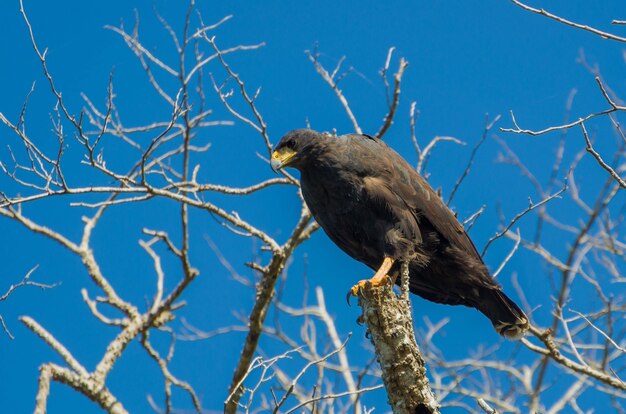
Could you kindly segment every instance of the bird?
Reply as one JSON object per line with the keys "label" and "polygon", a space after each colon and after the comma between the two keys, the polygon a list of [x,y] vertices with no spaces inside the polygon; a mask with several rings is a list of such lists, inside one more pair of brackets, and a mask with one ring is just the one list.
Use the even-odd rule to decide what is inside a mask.
{"label": "bird", "polygon": [[348,134],[339,136],[307,129],[296,129],[283,136],[271,153],[270,165],[275,172],[287,167],[300,170],[300,184],[302,195],[313,217],[332,241],[349,256],[375,270],[374,276],[353,286],[348,295],[357,295],[365,285],[380,286],[397,276],[403,263],[408,263],[410,292],[427,300],[446,305],[463,305],[477,309],[489,319],[498,333],[508,339],[519,339],[529,330],[529,321],[524,312],[503,292],[501,287],[490,274],[481,256],[462,225],[453,213],[423,177],[400,155],[379,138],[364,134]]}

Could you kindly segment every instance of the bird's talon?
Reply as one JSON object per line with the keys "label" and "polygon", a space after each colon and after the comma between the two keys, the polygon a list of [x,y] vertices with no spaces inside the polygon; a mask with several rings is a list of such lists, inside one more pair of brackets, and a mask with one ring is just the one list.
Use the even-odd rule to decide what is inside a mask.
{"label": "bird's talon", "polygon": [[381,277],[376,277],[369,279],[361,280],[350,289],[347,295],[347,301],[350,306],[350,298],[353,296],[357,297],[362,295],[362,290],[369,286],[375,287],[379,287],[391,283],[391,277],[385,275]]}
{"label": "bird's talon", "polygon": [[366,284],[370,282],[369,280],[361,280],[351,288],[347,294],[347,301],[350,306],[350,298],[353,296],[357,297],[361,295],[361,291],[364,287],[365,289]]}

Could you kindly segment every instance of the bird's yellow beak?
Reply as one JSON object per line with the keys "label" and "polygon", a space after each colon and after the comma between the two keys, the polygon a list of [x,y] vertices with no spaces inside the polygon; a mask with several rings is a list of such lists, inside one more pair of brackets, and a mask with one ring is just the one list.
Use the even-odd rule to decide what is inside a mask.
{"label": "bird's yellow beak", "polygon": [[296,155],[296,151],[286,147],[280,149],[273,152],[271,156],[271,165],[272,169],[276,172],[280,169],[288,165],[289,161]]}

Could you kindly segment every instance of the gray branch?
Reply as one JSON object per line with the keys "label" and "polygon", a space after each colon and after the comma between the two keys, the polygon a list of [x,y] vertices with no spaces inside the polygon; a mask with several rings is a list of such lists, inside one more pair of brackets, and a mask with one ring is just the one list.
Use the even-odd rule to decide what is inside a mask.
{"label": "gray branch", "polygon": [[[426,414],[439,413],[439,405],[429,385],[424,359],[416,342],[412,322],[410,303],[406,297],[397,297],[389,284],[379,288],[374,288],[368,285],[362,292],[358,302],[363,311],[363,320],[366,325],[379,362],[390,405],[395,414],[421,413]],[[408,278],[408,273],[403,268],[403,272]]]}

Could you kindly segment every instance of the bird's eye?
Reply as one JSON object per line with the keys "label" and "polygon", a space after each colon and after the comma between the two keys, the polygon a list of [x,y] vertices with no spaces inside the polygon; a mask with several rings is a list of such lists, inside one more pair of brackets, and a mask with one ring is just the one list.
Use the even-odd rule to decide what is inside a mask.
{"label": "bird's eye", "polygon": [[291,149],[294,149],[296,144],[295,140],[293,139],[291,139],[286,142],[286,146]]}

